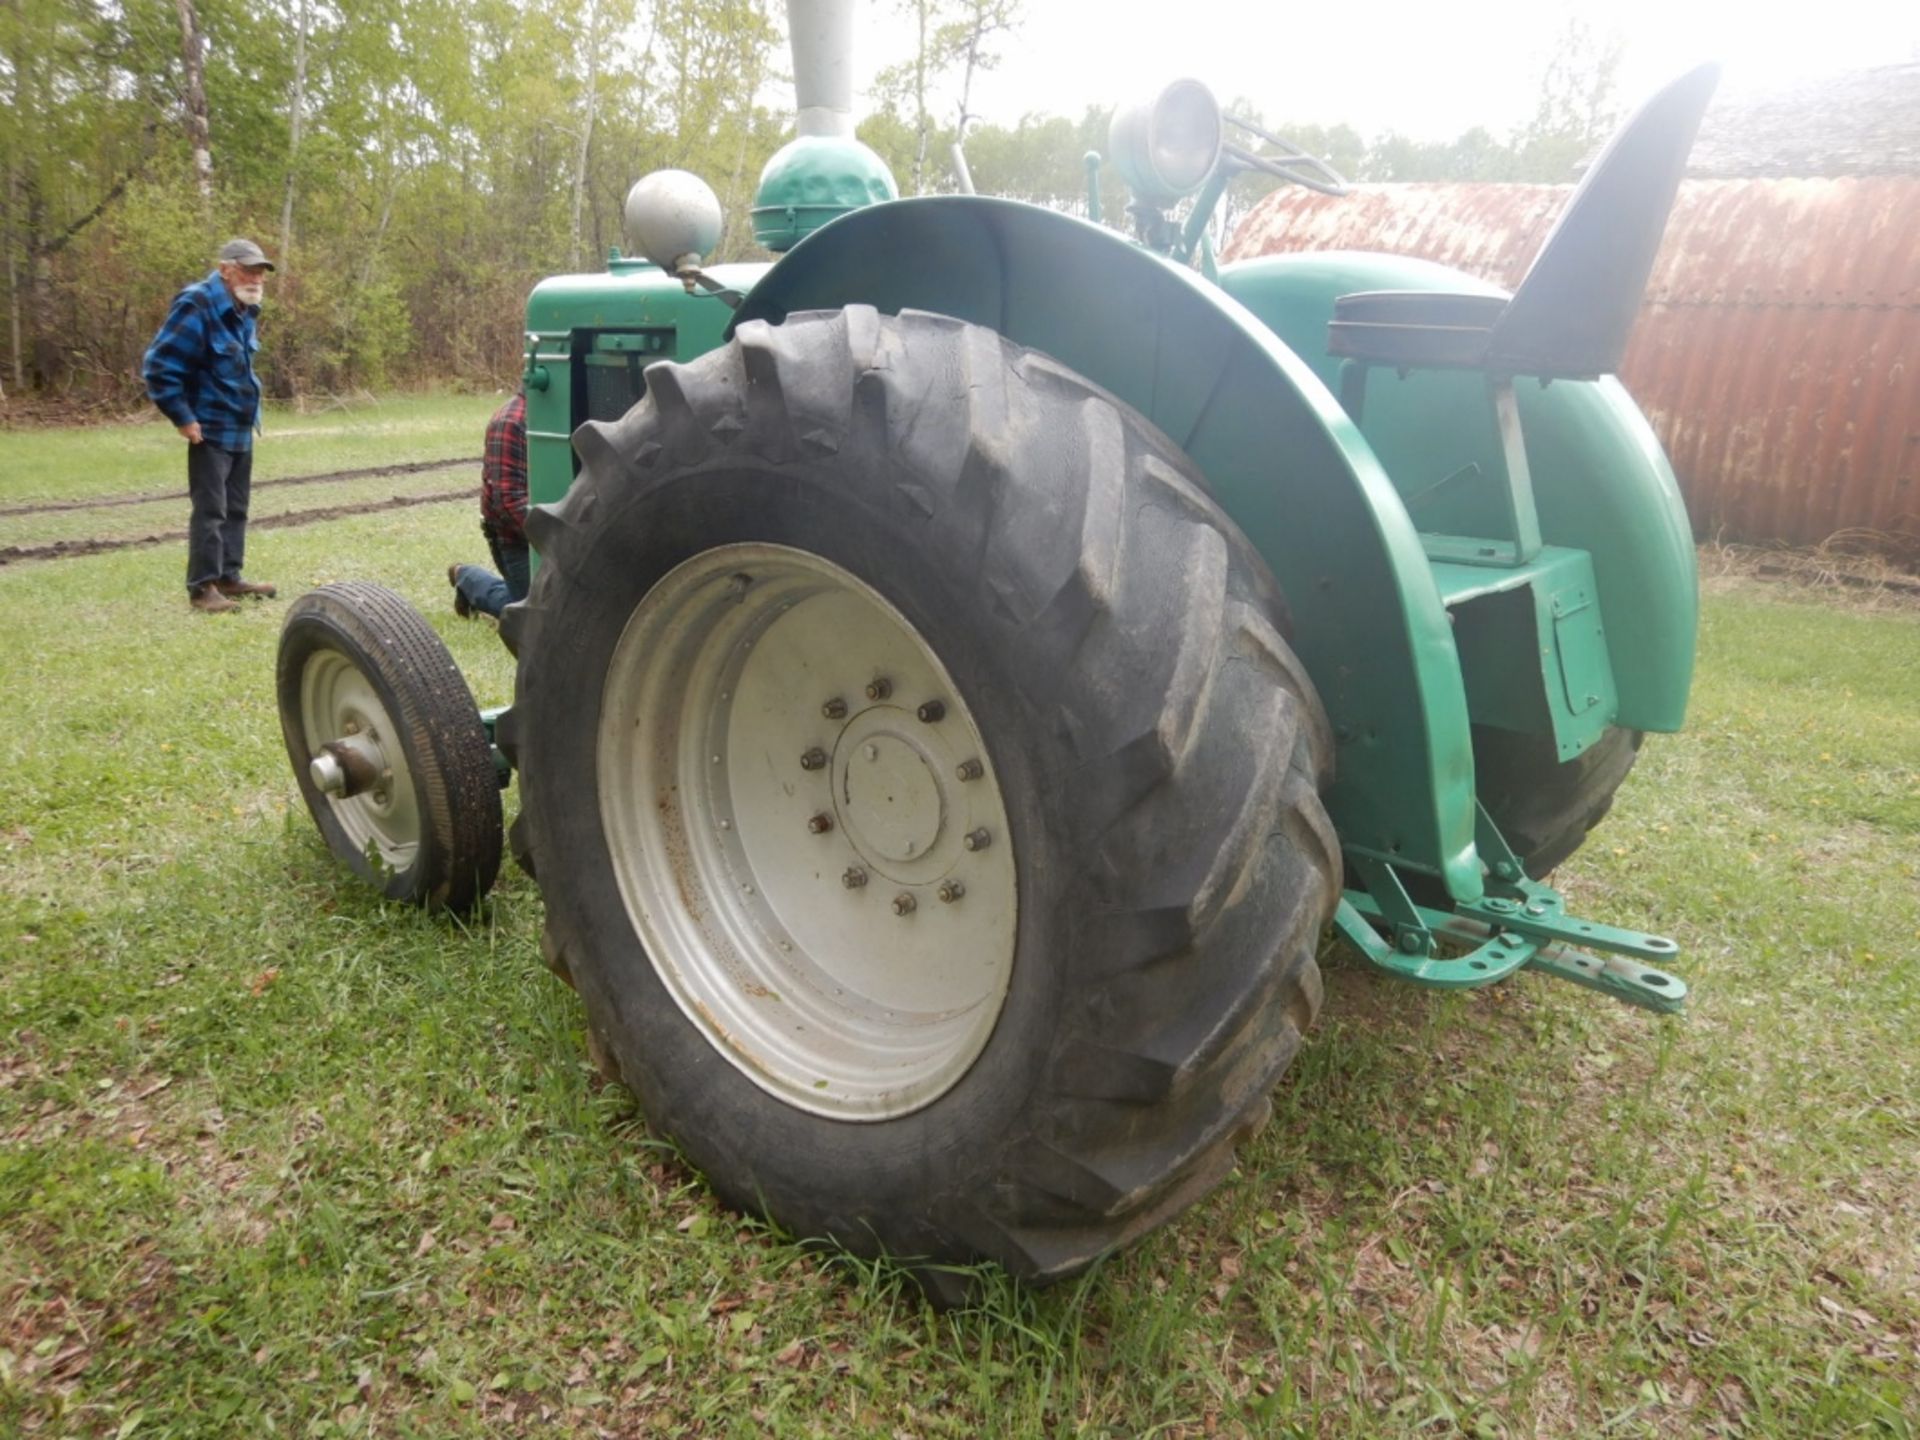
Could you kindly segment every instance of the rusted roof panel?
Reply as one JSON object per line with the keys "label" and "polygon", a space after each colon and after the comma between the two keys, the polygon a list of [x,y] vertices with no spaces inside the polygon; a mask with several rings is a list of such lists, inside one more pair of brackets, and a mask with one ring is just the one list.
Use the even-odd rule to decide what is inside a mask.
{"label": "rusted roof panel", "polygon": [[[1891,548],[1920,551],[1920,177],[1688,181],[1683,184],[1621,376],[1650,416],[1681,478],[1699,534],[1813,545],[1848,530],[1877,532]],[[1225,248],[1226,259],[1314,249],[1372,249],[1430,258],[1511,288],[1517,285],[1571,188],[1564,185],[1363,185],[1344,201],[1296,190],[1278,192],[1258,205]]]}

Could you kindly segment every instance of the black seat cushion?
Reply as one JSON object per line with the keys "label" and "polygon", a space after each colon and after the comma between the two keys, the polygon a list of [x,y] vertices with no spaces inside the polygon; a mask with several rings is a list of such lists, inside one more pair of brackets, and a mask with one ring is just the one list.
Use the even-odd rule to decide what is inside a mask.
{"label": "black seat cushion", "polygon": [[1494,324],[1510,305],[1507,296],[1415,291],[1356,292],[1336,299],[1329,331],[1329,352],[1332,356],[1397,367],[1479,368],[1486,356]]}

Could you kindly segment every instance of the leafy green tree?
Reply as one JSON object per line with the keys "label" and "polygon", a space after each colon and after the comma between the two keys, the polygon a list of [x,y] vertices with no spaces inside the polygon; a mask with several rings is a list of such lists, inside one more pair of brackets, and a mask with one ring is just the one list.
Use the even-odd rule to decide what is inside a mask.
{"label": "leafy green tree", "polygon": [[[936,176],[947,173],[940,159],[950,153],[953,139],[964,136],[972,117],[968,112],[974,75],[998,66],[997,40],[1017,27],[1021,0],[897,0],[900,10],[915,20],[915,50],[909,57],[878,72],[875,88],[883,108],[902,116],[913,132],[913,146],[905,164],[893,166],[905,193],[919,195],[933,188],[947,188]],[[957,76],[960,88],[953,126],[942,126],[934,117],[934,95],[943,83]]]}

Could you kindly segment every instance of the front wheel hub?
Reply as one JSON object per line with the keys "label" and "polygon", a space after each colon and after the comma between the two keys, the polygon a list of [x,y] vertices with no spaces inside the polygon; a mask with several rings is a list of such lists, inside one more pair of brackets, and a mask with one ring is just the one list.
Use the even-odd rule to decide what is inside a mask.
{"label": "front wheel hub", "polygon": [[598,739],[601,813],[623,901],[658,975],[689,1020],[752,1082],[800,1110],[845,1120],[884,1120],[926,1107],[960,1080],[991,1036],[1012,976],[1017,908],[1014,846],[969,847],[969,836],[1008,834],[1006,807],[985,738],[953,678],[920,632],[878,592],[846,569],[799,549],[758,544],[717,547],[680,565],[646,594],[624,630],[608,671]]}
{"label": "front wheel hub", "polygon": [[301,673],[299,694],[300,724],[310,756],[309,775],[333,810],[350,844],[362,854],[371,848],[386,868],[398,872],[410,868],[419,852],[424,827],[404,753],[397,741],[395,724],[369,678],[345,655],[335,650],[318,650],[308,657]]}

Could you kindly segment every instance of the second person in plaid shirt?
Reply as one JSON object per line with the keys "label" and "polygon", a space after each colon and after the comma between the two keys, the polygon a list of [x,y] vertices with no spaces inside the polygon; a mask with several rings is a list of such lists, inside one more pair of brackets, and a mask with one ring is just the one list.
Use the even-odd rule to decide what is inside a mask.
{"label": "second person in plaid shirt", "polygon": [[530,551],[524,529],[528,503],[524,388],[495,412],[487,427],[483,456],[481,493],[482,527],[499,574],[479,566],[456,563],[448,568],[449,583],[455,587],[455,611],[465,618],[477,611],[497,618],[507,605],[525,598],[530,584]]}

